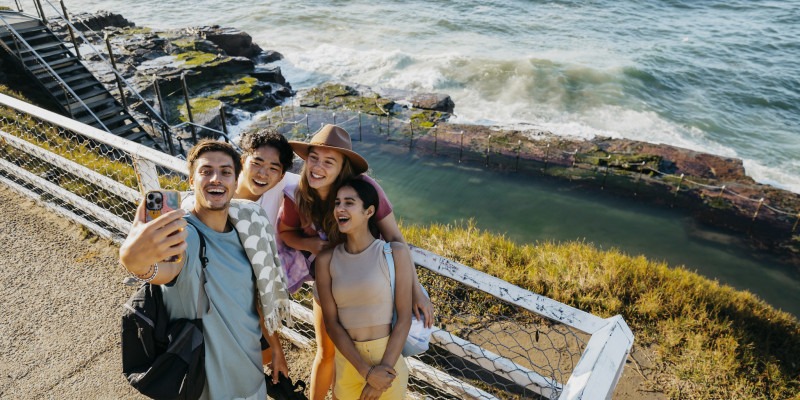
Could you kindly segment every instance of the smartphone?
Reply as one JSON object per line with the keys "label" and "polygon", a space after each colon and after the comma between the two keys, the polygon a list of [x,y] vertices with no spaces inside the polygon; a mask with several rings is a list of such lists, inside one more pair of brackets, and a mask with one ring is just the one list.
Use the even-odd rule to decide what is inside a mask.
{"label": "smartphone", "polygon": [[[148,191],[145,195],[146,221],[151,221],[159,217],[163,214],[173,210],[179,209],[180,203],[180,197],[178,192],[173,190],[155,190],[153,191]],[[181,260],[181,255],[176,255],[162,261],[173,263]],[[177,233],[176,231],[170,235]]]}

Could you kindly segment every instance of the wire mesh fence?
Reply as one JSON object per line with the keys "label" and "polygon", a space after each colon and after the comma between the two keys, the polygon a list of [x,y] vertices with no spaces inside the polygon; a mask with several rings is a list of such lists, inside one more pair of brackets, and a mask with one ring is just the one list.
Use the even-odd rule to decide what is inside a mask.
{"label": "wire mesh fence", "polygon": [[[410,395],[420,398],[441,399],[483,398],[488,399],[559,398],[587,350],[590,329],[578,327],[498,295],[481,286],[485,278],[453,279],[417,261],[420,280],[430,293],[437,315],[431,350],[408,360],[411,372]],[[0,94],[0,179],[19,187],[98,232],[119,241],[128,231],[142,192],[149,189],[162,188],[184,191],[188,189],[186,162]],[[314,334],[310,293],[307,288],[297,294],[293,314],[296,324],[284,330],[285,335],[306,346],[313,346]],[[309,131],[302,129],[301,118],[283,128],[291,137],[306,137]],[[631,335],[628,345],[612,358],[621,369],[633,339]],[[583,313],[588,325],[603,325],[605,320]],[[345,125],[358,123],[356,115],[336,122]],[[617,381],[607,381],[601,390],[610,393]],[[309,115],[303,117],[308,129],[311,123],[322,123]]]}

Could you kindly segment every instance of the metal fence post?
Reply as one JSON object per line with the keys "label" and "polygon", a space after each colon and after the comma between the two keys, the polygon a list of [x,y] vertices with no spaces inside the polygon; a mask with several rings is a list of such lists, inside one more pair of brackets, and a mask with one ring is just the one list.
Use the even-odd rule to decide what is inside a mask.
{"label": "metal fence post", "polygon": [[459,163],[463,162],[462,161],[463,153],[463,139],[464,135],[463,131],[460,131],[461,139],[460,137],[460,142],[459,159]]}
{"label": "metal fence post", "polygon": [[518,146],[517,150],[515,168],[515,172],[518,172],[519,168],[520,155],[521,151],[521,140],[518,140]]}
{"label": "metal fence post", "polygon": [[640,186],[640,182],[642,177],[642,171],[643,167],[645,164],[645,162],[642,162],[639,166],[639,173],[637,177],[634,194],[634,196],[638,196],[638,191]]}
{"label": "metal fence post", "polygon": [[489,163],[489,159],[491,147],[491,139],[492,135],[490,134],[489,133],[487,140],[487,149],[485,162],[485,166],[487,166],[488,168]]}
{"label": "metal fence post", "polygon": [[433,155],[436,156],[437,156],[438,135],[438,129],[434,128],[434,133],[433,131],[434,137],[434,146]]}
{"label": "metal fence post", "polygon": [[114,70],[113,72],[115,77],[120,94],[120,98],[123,106],[127,111],[128,105],[125,96],[122,81],[117,70],[117,66],[110,42],[110,38],[106,34],[105,39],[106,43],[109,54],[109,59],[111,63]]}
{"label": "metal fence post", "polygon": [[794,232],[800,222],[800,212],[798,212],[798,215],[796,220],[792,228],[791,233],[795,233]]}
{"label": "metal fence post", "polygon": [[35,5],[39,13],[41,18],[45,25],[49,25],[49,24],[45,16],[45,14],[41,4],[40,0],[35,0]]}
{"label": "metal fence post", "polygon": [[604,190],[606,183],[608,174],[610,167],[611,156],[610,154],[607,158],[607,162],[605,171],[603,179],[601,186],[601,190]]}
{"label": "metal fence post", "polygon": [[359,130],[359,141],[362,141],[362,119],[361,111],[358,112]]}
{"label": "metal fence post", "polygon": [[550,144],[549,142],[546,147],[546,150],[544,164],[544,172],[548,171],[547,170],[549,158]]}
{"label": "metal fence post", "polygon": [[761,198],[757,206],[753,216],[751,220],[751,222],[748,228],[748,232],[751,232],[755,221],[758,214],[762,205],[763,205],[765,199]]}
{"label": "metal fence post", "polygon": [[671,208],[675,206],[674,205],[678,195],[678,193],[684,180],[684,174],[681,174],[679,183],[678,184],[676,188],[674,196],[672,202],[670,206]]}
{"label": "metal fence post", "polygon": [[195,127],[192,114],[190,102],[188,90],[185,77],[185,73],[181,73],[181,78],[182,86],[186,104],[188,117],[192,134],[192,138],[195,144],[198,142],[196,127]]}
{"label": "metal fence post", "polygon": [[77,59],[81,59],[81,57],[75,35],[69,20],[69,17],[63,0],[59,0],[62,8],[64,18],[67,23],[69,34],[74,47]]}
{"label": "metal fence post", "polygon": [[228,129],[227,128],[225,113],[224,109],[224,105],[223,104],[220,108],[220,113],[221,127],[224,134],[224,139],[226,143],[230,142]]}
{"label": "metal fence post", "polygon": [[[162,119],[166,122],[168,118],[161,93],[159,84],[158,83],[157,76],[153,74],[153,85],[156,96],[159,106],[159,110],[161,114]],[[175,156],[175,149],[174,145],[172,141],[171,132],[169,127],[166,123],[161,126],[164,138],[168,145],[169,150],[171,155]]]}
{"label": "metal fence post", "polygon": [[414,135],[413,126],[413,121],[411,121],[409,122],[410,132],[410,137],[409,146],[409,150],[411,150],[413,145],[413,139]]}

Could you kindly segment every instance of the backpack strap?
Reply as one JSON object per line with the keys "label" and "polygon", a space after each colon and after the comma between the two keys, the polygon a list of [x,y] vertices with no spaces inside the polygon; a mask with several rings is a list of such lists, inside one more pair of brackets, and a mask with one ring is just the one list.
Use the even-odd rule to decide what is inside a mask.
{"label": "backpack strap", "polygon": [[392,305],[393,311],[392,324],[391,322],[393,328],[395,324],[397,319],[397,312],[396,307],[394,303],[395,295],[396,278],[395,277],[395,266],[392,251],[391,245],[389,242],[385,242],[383,249],[384,253],[388,266],[393,304]]}
{"label": "backpack strap", "polygon": [[199,237],[200,242],[199,257],[202,266],[200,276],[201,279],[199,287],[197,304],[196,315],[196,319],[202,319],[202,316],[208,308],[208,297],[205,288],[206,278],[205,273],[205,269],[209,261],[206,255],[206,244],[204,236],[200,230],[189,220],[187,218],[187,222],[194,227]]}

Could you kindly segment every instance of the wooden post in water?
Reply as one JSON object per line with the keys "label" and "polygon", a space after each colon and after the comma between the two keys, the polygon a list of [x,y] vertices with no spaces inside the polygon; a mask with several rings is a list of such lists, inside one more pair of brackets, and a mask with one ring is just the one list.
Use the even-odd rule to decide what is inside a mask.
{"label": "wooden post in water", "polygon": [[76,39],[74,32],[70,23],[68,14],[63,0],[59,0],[62,8],[64,18],[67,23],[69,34],[74,47],[77,59],[81,59],[81,57]]}
{"label": "wooden post in water", "polygon": [[607,158],[607,162],[605,171],[603,179],[601,186],[601,190],[604,190],[607,179],[608,174],[610,167],[611,154]]}
{"label": "wooden post in water", "polygon": [[575,149],[574,153],[573,154],[572,167],[574,170],[576,161],[578,149]]}
{"label": "wooden post in water", "polygon": [[336,125],[336,114],[334,111],[332,114],[333,121],[333,125]]}
{"label": "wooden post in water", "polygon": [[674,196],[672,202],[670,206],[671,208],[674,207],[675,202],[677,198],[679,190],[680,190],[682,183],[684,179],[684,174],[681,174],[679,183],[678,184],[676,188]]}
{"label": "wooden post in water", "polygon": [[187,109],[187,113],[189,121],[192,134],[192,138],[195,144],[198,142],[197,134],[193,119],[191,108],[189,95],[185,77],[185,73],[181,73],[181,79],[183,91],[184,96]]}
{"label": "wooden post in water", "polygon": [[223,104],[220,108],[220,112],[221,126],[224,136],[223,136],[226,143],[230,142],[229,141],[229,133],[227,127],[225,113],[224,106]]}
{"label": "wooden post in water", "polygon": [[122,81],[116,65],[115,59],[110,42],[110,39],[108,35],[105,35],[105,39],[107,47],[109,54],[109,58],[111,62],[114,74],[119,91],[121,101],[123,106],[127,111],[128,106],[123,87]]}
{"label": "wooden post in water", "polygon": [[792,228],[791,233],[795,233],[794,232],[800,222],[800,212],[798,212],[798,216],[795,223],[794,224]]}
{"label": "wooden post in water", "polygon": [[753,216],[751,220],[751,222],[748,228],[748,233],[751,232],[755,221],[760,209],[764,202],[764,198],[761,198],[757,206]]}
{"label": "wooden post in water", "polygon": [[521,151],[521,140],[518,140],[518,146],[517,151],[515,168],[515,172],[518,172],[519,168],[520,155]]}
{"label": "wooden post in water", "polygon": [[[154,91],[156,95],[159,106],[160,113],[164,121],[168,120],[162,96],[160,91],[160,87],[157,80],[157,76],[153,74],[153,81]],[[162,126],[162,131],[166,142],[167,142],[169,150],[171,155],[175,156],[175,150],[174,145],[172,141],[170,128],[166,124]]]}
{"label": "wooden post in water", "polygon": [[546,147],[546,151],[544,163],[544,172],[548,171],[547,170],[549,158],[550,144],[549,142]]}
{"label": "wooden post in water", "polygon": [[310,135],[310,130],[309,119],[309,115],[307,112],[306,117],[307,135],[307,139]]}
{"label": "wooden post in water", "polygon": [[359,141],[362,141],[362,126],[361,115],[361,111],[358,112],[359,128]]}
{"label": "wooden post in water", "polygon": [[463,162],[462,161],[463,153],[463,139],[464,135],[463,131],[460,131],[460,136],[461,134],[460,140],[460,144],[459,159],[459,163]]}

